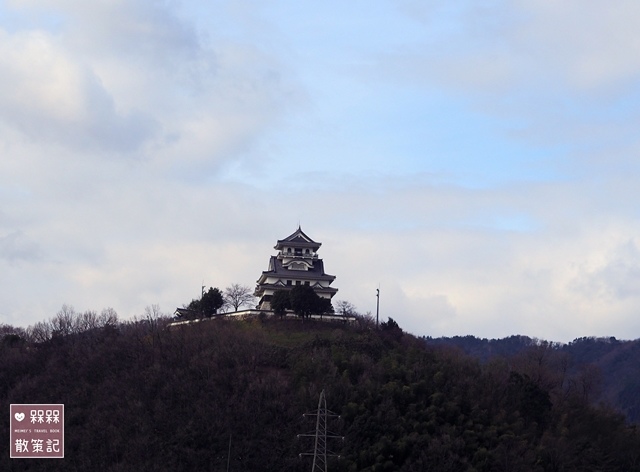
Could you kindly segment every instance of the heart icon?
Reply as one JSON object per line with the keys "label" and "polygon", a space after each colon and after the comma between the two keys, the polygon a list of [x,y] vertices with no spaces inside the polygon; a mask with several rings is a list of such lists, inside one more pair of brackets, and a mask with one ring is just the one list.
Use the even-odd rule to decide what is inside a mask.
{"label": "heart icon", "polygon": [[19,413],[15,413],[14,418],[19,422],[23,421],[25,417],[25,414],[22,412],[17,412]]}

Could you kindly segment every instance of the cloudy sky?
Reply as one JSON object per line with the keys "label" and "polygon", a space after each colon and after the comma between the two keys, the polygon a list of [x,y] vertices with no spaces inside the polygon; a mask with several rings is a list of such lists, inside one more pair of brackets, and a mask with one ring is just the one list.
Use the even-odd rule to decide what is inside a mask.
{"label": "cloudy sky", "polygon": [[273,245],[298,227],[320,243],[327,273],[336,274],[337,299],[349,300],[363,312],[375,310],[375,289],[381,287],[380,313],[416,335],[473,335],[492,338],[518,334],[565,342],[580,336],[640,337],[640,6],[637,1],[547,0],[474,2],[391,1],[177,0],[6,0],[0,3],[0,322],[24,327],[54,315],[66,302],[80,311],[112,307],[126,320],[155,303],[166,313],[198,296],[201,284],[223,288],[233,282],[253,286],[274,252]]}

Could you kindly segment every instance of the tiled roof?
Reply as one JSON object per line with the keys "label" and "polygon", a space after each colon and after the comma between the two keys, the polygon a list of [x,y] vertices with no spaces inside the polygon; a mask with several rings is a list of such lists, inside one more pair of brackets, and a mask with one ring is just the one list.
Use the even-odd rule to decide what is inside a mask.
{"label": "tiled roof", "polygon": [[296,231],[287,237],[281,240],[278,240],[275,248],[280,249],[284,245],[291,245],[295,247],[309,247],[313,248],[317,250],[322,244],[314,241],[303,232],[299,226]]}
{"label": "tiled roof", "polygon": [[270,270],[263,271],[260,281],[268,276],[279,276],[294,279],[334,280],[335,276],[324,273],[324,265],[322,260],[318,259],[313,262],[313,267],[308,270],[290,270],[283,266],[282,261],[275,256],[271,256],[269,266]]}
{"label": "tiled roof", "polygon": [[[264,289],[269,288],[279,290],[289,290],[300,285],[292,285],[270,284],[260,284],[256,289],[256,293],[263,293]],[[325,287],[314,285],[310,286],[317,292],[332,293],[337,293],[339,289],[332,287]]]}

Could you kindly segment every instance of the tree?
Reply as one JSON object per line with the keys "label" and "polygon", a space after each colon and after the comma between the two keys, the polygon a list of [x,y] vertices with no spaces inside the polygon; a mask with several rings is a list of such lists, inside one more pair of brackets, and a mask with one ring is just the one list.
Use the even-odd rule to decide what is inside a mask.
{"label": "tree", "polygon": [[224,299],[221,291],[217,288],[212,288],[210,287],[208,291],[204,293],[200,300],[193,300],[186,308],[198,313],[202,316],[210,317],[218,312],[216,311],[224,305]]}
{"label": "tree", "polygon": [[224,294],[224,299],[225,305],[231,308],[235,311],[238,311],[240,307],[251,304],[254,299],[253,292],[250,287],[234,283],[225,289]]}
{"label": "tree", "polygon": [[397,341],[402,337],[403,333],[402,329],[401,329],[396,321],[389,317],[387,322],[380,323],[380,328],[383,333],[393,339]]}
{"label": "tree", "polygon": [[277,290],[272,296],[270,303],[272,309],[274,313],[282,318],[285,314],[287,309],[291,309],[291,304],[290,300],[289,291],[283,290]]}
{"label": "tree", "polygon": [[314,312],[317,294],[315,292],[309,285],[296,285],[290,292],[291,309],[299,316],[304,319],[309,317]]}
{"label": "tree", "polygon": [[358,316],[357,308],[353,304],[348,301],[344,300],[340,300],[336,302],[336,309],[337,313],[343,316]]}
{"label": "tree", "polygon": [[297,315],[303,318],[307,318],[313,314],[321,315],[328,313],[333,313],[333,307],[330,300],[321,297],[316,293],[314,289],[307,285],[296,285],[290,292],[290,299],[291,307]]}
{"label": "tree", "polygon": [[391,332],[400,330],[401,332],[401,329],[396,321],[389,317],[387,322],[384,322],[380,323],[380,327],[382,331],[387,331]]}
{"label": "tree", "polygon": [[316,314],[322,315],[327,314],[334,314],[334,309],[330,299],[324,298],[317,295],[314,312]]}
{"label": "tree", "polygon": [[52,336],[64,336],[78,331],[76,329],[77,314],[72,306],[64,304],[59,312],[51,319],[52,329]]}

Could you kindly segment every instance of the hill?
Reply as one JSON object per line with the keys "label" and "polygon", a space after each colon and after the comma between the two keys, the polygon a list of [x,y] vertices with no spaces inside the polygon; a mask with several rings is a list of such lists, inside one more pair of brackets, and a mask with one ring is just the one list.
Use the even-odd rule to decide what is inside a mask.
{"label": "hill", "polygon": [[[66,418],[65,459],[55,460],[10,459],[6,453],[0,457],[0,470],[129,471],[215,471],[228,470],[247,471],[308,471],[312,463],[297,455],[312,448],[311,442],[296,435],[314,429],[313,421],[301,415],[316,408],[320,391],[325,390],[328,408],[343,415],[331,427],[346,439],[329,445],[343,456],[332,461],[330,471],[640,471],[640,433],[625,423],[623,416],[603,407],[595,407],[579,392],[557,388],[555,365],[541,363],[537,371],[526,365],[499,360],[482,363],[456,349],[428,346],[390,321],[379,330],[366,323],[356,326],[268,319],[244,322],[217,320],[167,330],[165,318],[151,318],[129,323],[112,323],[64,334],[58,331],[35,342],[32,330],[24,336],[5,334],[0,345],[0,397],[4,403],[64,403]],[[0,444],[8,444],[8,417],[0,431]]]}
{"label": "hill", "polygon": [[551,369],[562,369],[564,383],[561,388],[580,392],[594,404],[603,403],[623,413],[631,423],[640,424],[640,340],[624,341],[611,337],[583,337],[566,344],[547,342],[525,336],[513,336],[501,339],[483,339],[472,336],[457,336],[448,338],[423,338],[428,345],[455,347],[485,363],[497,359],[507,359],[520,365],[521,369],[526,367],[527,362],[546,362]]}

